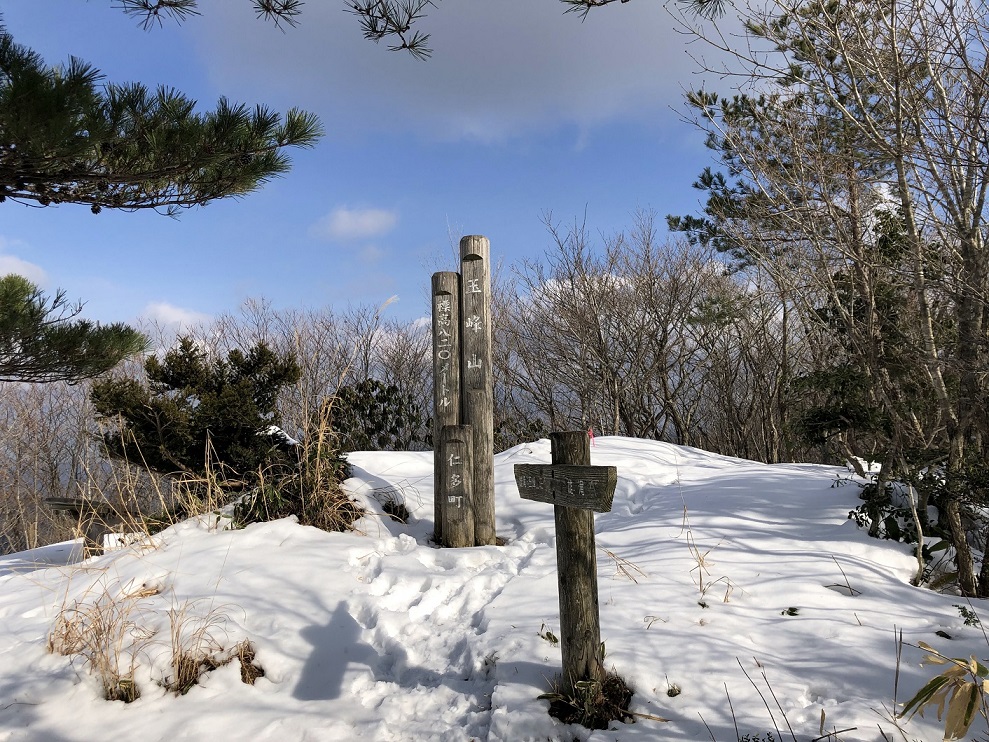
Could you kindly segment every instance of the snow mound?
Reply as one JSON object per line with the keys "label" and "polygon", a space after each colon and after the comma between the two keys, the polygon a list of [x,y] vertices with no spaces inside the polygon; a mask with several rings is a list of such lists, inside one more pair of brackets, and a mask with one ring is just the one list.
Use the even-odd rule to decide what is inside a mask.
{"label": "snow mound", "polygon": [[[841,740],[877,740],[896,731],[882,710],[892,708],[896,630],[909,642],[927,641],[951,656],[986,655],[986,642],[978,628],[965,626],[952,598],[908,585],[914,559],[904,545],[870,540],[846,516],[858,502],[856,486],[833,486],[846,471],[813,465],[765,465],[657,442],[596,437],[591,462],[618,467],[618,485],[612,512],[596,516],[600,613],[607,661],[636,689],[631,711],[670,719],[665,723],[644,718],[597,732],[560,725],[547,715],[548,701],[537,700],[561,668],[560,648],[546,638],[559,632],[553,507],[520,499],[512,477],[514,463],[549,463],[549,441],[520,445],[495,457],[498,532],[506,546],[440,550],[431,545],[433,497],[432,453],[353,453],[347,490],[376,508],[355,533],[327,534],[287,519],[231,531],[214,530],[206,521],[187,521],[156,535],[152,547],[127,548],[79,563],[70,544],[0,559],[0,740],[177,739],[327,740],[702,740],[766,734],[810,740],[831,729],[850,729]],[[114,603],[128,609],[118,646],[121,672],[132,672],[141,696],[131,704],[103,701],[101,681],[81,654],[51,654],[45,648],[60,615]],[[245,685],[234,663],[212,671],[182,697],[161,686],[172,670],[172,635],[177,615],[185,617],[186,642],[204,625],[209,644],[228,649],[247,639],[265,676]],[[899,681],[902,702],[934,673],[916,666],[922,654],[906,646]],[[937,722],[915,718],[907,728],[909,738],[940,739]],[[392,520],[379,507],[388,498],[401,499],[412,514],[407,524]],[[771,716],[759,693],[770,697]]]}

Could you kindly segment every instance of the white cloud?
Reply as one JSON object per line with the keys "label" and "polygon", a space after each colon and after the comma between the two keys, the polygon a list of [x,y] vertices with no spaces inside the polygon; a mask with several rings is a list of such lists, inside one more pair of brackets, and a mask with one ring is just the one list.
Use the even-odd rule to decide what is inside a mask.
{"label": "white cloud", "polygon": [[[564,15],[561,4],[552,0],[503,0],[437,6],[418,25],[428,34],[435,54],[424,63],[363,40],[355,18],[348,18],[335,3],[307,3],[300,25],[282,34],[233,3],[219,4],[187,26],[196,36],[213,83],[234,98],[252,99],[260,86],[282,94],[285,101],[320,113],[331,138],[363,137],[384,131],[417,130],[429,139],[501,142],[533,131],[552,132],[563,126],[591,127],[617,120],[655,121],[659,116],[678,122],[670,107],[680,109],[684,86],[695,87],[699,81],[689,79],[699,66],[688,54],[688,38],[678,31],[672,16],[661,2],[623,3],[595,10],[582,22],[578,14]],[[691,48],[696,56],[715,54],[714,49]]]}
{"label": "white cloud", "polygon": [[10,255],[0,255],[0,276],[11,274],[17,274],[23,276],[36,284],[45,284],[47,281],[47,274],[40,266]]}
{"label": "white cloud", "polygon": [[344,206],[338,206],[315,223],[309,230],[312,236],[335,241],[351,241],[381,236],[391,231],[398,222],[397,212],[378,208],[351,208]]}
{"label": "white cloud", "polygon": [[8,253],[12,249],[17,249],[25,245],[21,241],[0,236],[0,276],[4,276],[12,273],[20,275],[39,285],[47,284],[47,272],[39,266]]}
{"label": "white cloud", "polygon": [[375,244],[369,244],[364,246],[359,250],[358,255],[359,259],[365,264],[372,265],[379,263],[386,256],[386,252]]}
{"label": "white cloud", "polygon": [[165,329],[170,329],[177,333],[186,331],[197,325],[208,323],[212,319],[210,315],[193,310],[181,308],[165,302],[154,302],[148,304],[141,313],[141,317]]}

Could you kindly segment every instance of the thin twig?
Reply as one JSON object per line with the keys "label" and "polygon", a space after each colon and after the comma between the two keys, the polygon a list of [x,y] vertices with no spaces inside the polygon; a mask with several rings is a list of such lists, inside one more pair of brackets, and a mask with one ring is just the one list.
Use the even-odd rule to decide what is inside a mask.
{"label": "thin twig", "polygon": [[727,683],[724,683],[724,685],[728,702],[732,719],[736,734],[736,738],[740,739],[739,731],[737,725],[737,721],[736,717],[731,700],[730,694],[728,690]]}
{"label": "thin twig", "polygon": [[897,630],[894,626],[894,634],[897,640],[896,643],[895,668],[894,677],[893,708],[896,709],[898,705],[898,688],[902,656],[903,643],[902,634],[902,629]]}
{"label": "thin twig", "polygon": [[636,565],[629,560],[619,556],[608,549],[603,547],[598,547],[602,549],[607,556],[614,560],[616,567],[616,576],[620,575],[625,577],[634,583],[639,584],[632,573],[633,570],[643,577],[649,577],[646,573]]}
{"label": "thin twig", "polygon": [[823,735],[813,739],[809,742],[819,742],[823,740],[829,739],[833,737],[837,740],[837,736],[843,733],[857,730],[857,726],[840,730],[836,730]]}
{"label": "thin twig", "polygon": [[736,661],[743,672],[745,676],[756,690],[763,702],[769,714],[778,738],[782,736],[780,731],[770,706],[764,694],[745,669],[740,661],[736,656]]}
{"label": "thin twig", "polygon": [[763,670],[761,674],[773,699],[781,713],[792,739],[796,742],[796,738],[790,725],[786,714],[777,698],[773,689],[764,670]]}
{"label": "thin twig", "polygon": [[[851,586],[847,576],[835,556],[831,555],[832,560],[833,560],[841,573],[845,581],[845,588],[848,590],[849,596],[854,597],[861,594],[861,592]],[[842,587],[836,584],[828,587]]]}
{"label": "thin twig", "polygon": [[981,620],[978,619],[978,616],[972,603],[970,598],[966,597],[966,602],[968,603],[969,607],[973,614],[976,614],[977,623],[983,635],[988,646],[989,644],[989,635],[986,630],[986,629]]}

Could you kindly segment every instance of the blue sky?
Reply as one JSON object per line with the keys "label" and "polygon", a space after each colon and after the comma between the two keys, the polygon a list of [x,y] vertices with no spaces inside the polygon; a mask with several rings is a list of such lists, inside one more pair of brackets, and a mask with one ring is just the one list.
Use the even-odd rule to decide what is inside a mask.
{"label": "blue sky", "polygon": [[653,209],[659,214],[696,212],[699,196],[689,185],[710,160],[700,133],[681,119],[683,90],[701,84],[687,44],[658,0],[634,0],[593,11],[583,23],[555,0],[461,0],[439,4],[421,24],[432,36],[433,58],[423,63],[365,40],[341,0],[306,2],[300,26],[282,31],[256,18],[249,0],[202,0],[202,16],[144,31],[109,0],[46,0],[3,4],[3,22],[16,41],[37,50],[50,65],[74,55],[97,66],[110,81],[173,86],[210,108],[220,96],[283,111],[296,106],[319,114],[327,134],[314,150],[292,150],[293,170],[243,199],[228,199],[169,218],[151,212],[91,214],[86,206],[32,208],[9,202],[0,206],[0,270],[21,272],[86,303],[85,315],[102,321],[201,318],[234,311],[248,298],[264,298],[280,309],[381,303],[397,295],[386,315],[406,320],[427,314],[430,273],[455,268],[450,235],[483,234],[491,240],[493,262],[538,258],[550,243],[541,216],[568,223],[585,216],[592,232],[611,234],[629,225],[636,209]]}

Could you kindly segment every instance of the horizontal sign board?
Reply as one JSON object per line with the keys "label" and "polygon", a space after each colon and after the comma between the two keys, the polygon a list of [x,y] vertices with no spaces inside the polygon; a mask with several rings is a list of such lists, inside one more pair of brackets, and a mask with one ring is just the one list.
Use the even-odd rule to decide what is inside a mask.
{"label": "horizontal sign board", "polygon": [[610,512],[617,483],[617,468],[612,466],[550,465],[544,464],[516,464],[514,468],[516,481],[520,496],[525,499],[569,507],[587,509],[597,512]]}

